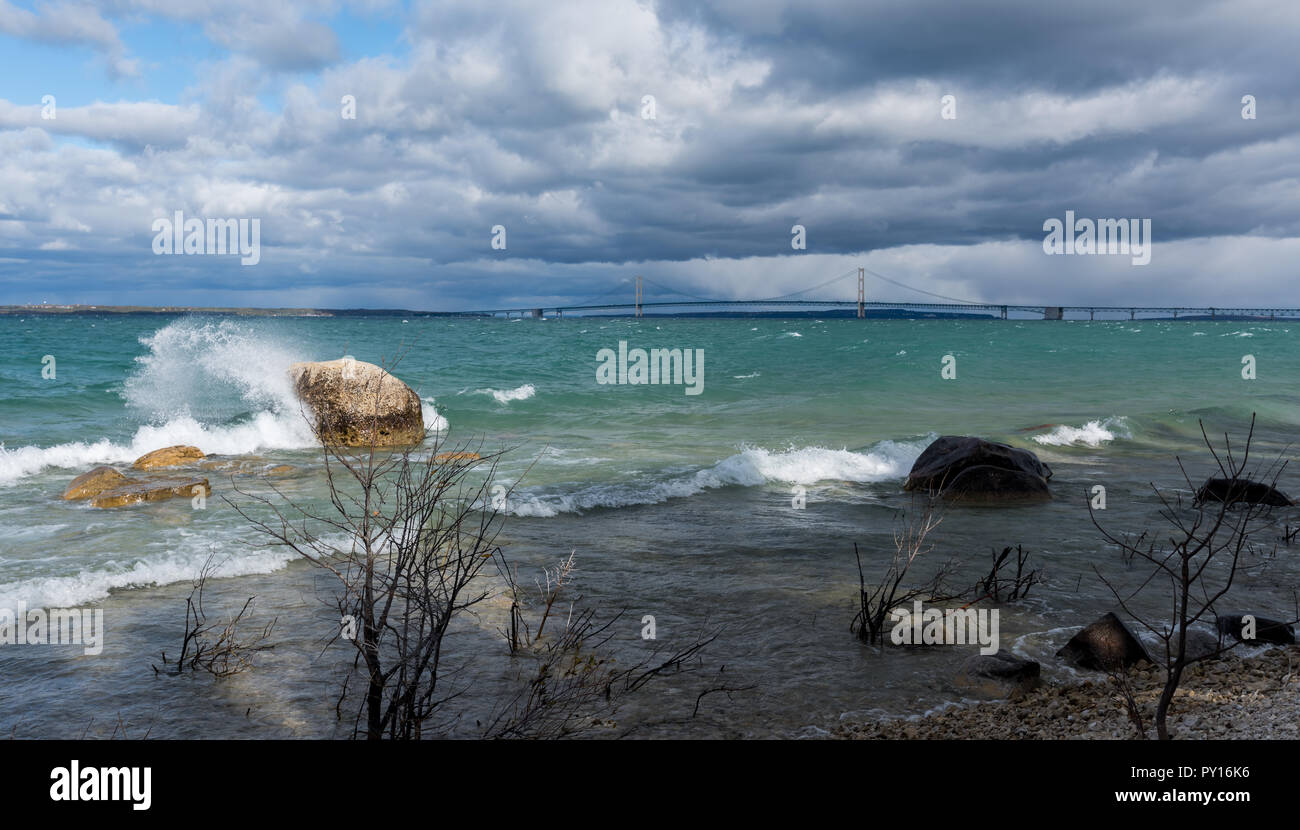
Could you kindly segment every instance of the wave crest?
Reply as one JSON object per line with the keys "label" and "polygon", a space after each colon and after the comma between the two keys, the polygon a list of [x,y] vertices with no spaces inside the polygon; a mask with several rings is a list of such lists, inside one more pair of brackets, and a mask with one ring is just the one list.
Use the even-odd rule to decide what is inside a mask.
{"label": "wave crest", "polygon": [[589,486],[572,493],[515,495],[507,503],[505,512],[514,516],[547,517],[599,508],[614,508],[662,503],[673,498],[686,498],[708,490],[731,486],[752,487],[769,483],[812,484],[824,481],[845,481],[867,483],[899,478],[905,475],[922,451],[936,436],[917,442],[881,441],[865,452],[819,447],[792,448],[784,451],[774,451],[750,446],[708,468],[686,476],[634,485],[621,483]]}
{"label": "wave crest", "polygon": [[1064,425],[1057,426],[1049,432],[1033,436],[1032,440],[1042,445],[1053,446],[1065,446],[1078,445],[1096,448],[1117,438],[1132,438],[1126,419],[1121,416],[1113,416],[1102,420],[1091,420],[1079,427]]}

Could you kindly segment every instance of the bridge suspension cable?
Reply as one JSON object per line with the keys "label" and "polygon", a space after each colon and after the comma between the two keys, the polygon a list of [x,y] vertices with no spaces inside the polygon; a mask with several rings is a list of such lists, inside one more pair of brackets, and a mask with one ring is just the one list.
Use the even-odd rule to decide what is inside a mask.
{"label": "bridge suspension cable", "polygon": [[597,301],[623,288],[632,281],[630,278],[623,278],[616,283],[613,287],[601,293],[581,301],[568,304],[570,306],[575,306],[592,305]]}
{"label": "bridge suspension cable", "polygon": [[944,295],[915,288],[899,281],[890,278],[877,273],[867,268],[863,268],[865,273],[889,283],[905,289],[952,302],[960,303],[970,305],[985,306],[990,304],[980,302],[955,298]]}
{"label": "bridge suspension cable", "polygon": [[[856,267],[851,270],[816,285],[787,294],[773,297],[761,298],[746,301],[759,303],[779,301],[820,289],[856,274]],[[695,300],[707,302],[714,301],[721,303],[730,301],[711,297],[703,297],[669,287],[648,278],[643,278],[645,282],[669,292],[675,295],[688,297]]]}

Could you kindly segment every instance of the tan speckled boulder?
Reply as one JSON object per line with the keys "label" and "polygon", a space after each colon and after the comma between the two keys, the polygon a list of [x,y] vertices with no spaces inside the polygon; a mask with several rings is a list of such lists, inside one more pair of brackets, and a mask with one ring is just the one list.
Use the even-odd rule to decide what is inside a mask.
{"label": "tan speckled boulder", "polygon": [[129,480],[126,476],[114,468],[106,466],[99,466],[74,478],[65,491],[62,498],[66,500],[82,500],[91,498],[104,491],[121,485]]}
{"label": "tan speckled boulder", "polygon": [[177,467],[195,464],[205,458],[204,453],[196,447],[184,445],[176,445],[152,451],[136,459],[131,467],[137,470],[150,470]]}
{"label": "tan speckled boulder", "polygon": [[[118,507],[147,502],[155,502],[179,497],[190,498],[201,492],[205,497],[212,495],[206,478],[190,477],[175,477],[133,481],[101,492],[91,499],[91,506],[98,508]],[[195,489],[202,487],[201,491]]]}
{"label": "tan speckled boulder", "polygon": [[345,358],[335,361],[294,363],[289,370],[296,394],[310,409],[315,418],[317,434],[323,443],[351,447],[396,447],[417,445],[423,441],[425,434],[421,402],[417,394],[407,385],[377,365]]}

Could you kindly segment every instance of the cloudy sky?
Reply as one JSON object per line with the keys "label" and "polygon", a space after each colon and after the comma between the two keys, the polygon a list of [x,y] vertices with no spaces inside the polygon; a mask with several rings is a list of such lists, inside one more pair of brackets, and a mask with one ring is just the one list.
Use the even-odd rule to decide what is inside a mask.
{"label": "cloudy sky", "polygon": [[[0,0],[0,303],[158,304],[462,309],[632,298],[633,274],[688,295],[755,299],[800,291],[862,266],[924,291],[989,302],[1072,304],[1300,305],[1300,4],[1290,0],[1099,0],[1079,5],[1022,0],[825,0],[389,2],[382,0],[119,0],[19,3]],[[1043,222],[1068,210],[1083,218],[1150,218],[1154,243],[1150,265],[1134,266],[1128,256],[1047,256]],[[154,220],[181,210],[187,217],[260,219],[261,262],[244,267],[236,256],[156,256]],[[812,293],[818,298],[856,299],[856,282],[848,278]],[[869,299],[926,297],[872,278]],[[795,224],[806,228],[806,250],[791,248]],[[1254,96],[1256,118],[1242,118],[1245,95]],[[496,225],[505,227],[505,249],[492,248]],[[355,118],[345,118],[345,95],[355,99]]]}

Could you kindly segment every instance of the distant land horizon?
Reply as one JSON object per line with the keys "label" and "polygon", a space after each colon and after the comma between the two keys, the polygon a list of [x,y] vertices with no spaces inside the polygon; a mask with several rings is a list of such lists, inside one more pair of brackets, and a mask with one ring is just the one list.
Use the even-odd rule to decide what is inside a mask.
{"label": "distant land horizon", "polygon": [[[400,316],[493,318],[504,314],[479,311],[440,311],[409,309],[261,307],[239,307],[58,304],[43,303],[27,305],[0,305],[0,316],[28,315],[32,314],[78,316],[101,315],[123,315],[204,314],[255,317],[330,317],[351,316],[396,317]],[[856,309],[850,306],[815,310],[758,311],[736,310],[710,311],[687,310],[674,312],[645,309],[642,316],[661,318],[767,318],[772,319],[839,318],[856,319]],[[980,312],[913,310],[904,307],[896,309],[867,308],[864,319],[999,319],[998,315]],[[1164,319],[1192,321],[1256,321],[1274,319],[1265,315],[1232,314],[1230,309],[1216,309],[1214,314],[1193,314],[1149,316],[1135,319]],[[630,309],[627,313],[576,313],[571,316],[588,318],[635,317]],[[1098,307],[1099,310],[1120,310],[1128,306]],[[1097,322],[1119,321],[1127,318],[1107,318]],[[552,313],[546,319],[557,319]],[[1013,319],[1039,319],[1019,317]]]}

